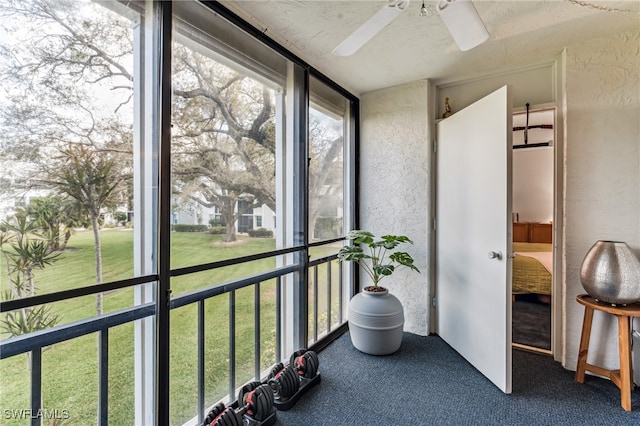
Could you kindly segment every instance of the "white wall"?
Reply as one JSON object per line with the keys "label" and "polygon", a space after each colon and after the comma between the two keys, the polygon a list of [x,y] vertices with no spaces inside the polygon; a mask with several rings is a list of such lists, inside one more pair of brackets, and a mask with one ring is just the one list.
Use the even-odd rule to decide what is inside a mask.
{"label": "white wall", "polygon": [[536,222],[547,223],[553,220],[553,192],[554,170],[553,165],[554,153],[552,147],[538,147],[534,148],[518,149],[513,150],[513,191],[512,206],[513,212],[518,212],[519,222]]}
{"label": "white wall", "polygon": [[[583,309],[575,300],[575,296],[584,292],[579,279],[579,270],[585,254],[596,239],[625,240],[639,255],[640,245],[640,58],[638,48],[640,44],[640,32],[627,32],[616,36],[589,41],[567,48],[566,56],[566,170],[565,220],[566,288],[565,313],[566,357],[563,363],[567,368],[576,369]],[[609,318],[603,319],[603,314],[595,313],[589,362],[613,369],[618,365],[617,338],[617,325]]]}
{"label": "white wall", "polygon": [[555,60],[547,62],[515,71],[497,72],[493,75],[467,81],[463,84],[456,80],[450,81],[435,81],[438,88],[436,95],[437,109],[435,118],[441,118],[444,110],[445,98],[449,98],[453,114],[505,85],[510,85],[512,101],[514,108],[520,107],[524,109],[526,102],[533,106],[556,101],[555,72]]}
{"label": "white wall", "polygon": [[393,234],[406,235],[414,241],[414,245],[406,248],[413,256],[421,274],[406,270],[399,271],[381,283],[402,301],[405,312],[405,331],[425,335],[429,333],[429,283],[430,272],[427,267],[430,254],[431,229],[428,225],[431,207],[430,174],[431,157],[428,102],[430,85],[426,80],[364,94],[361,99],[360,192],[361,197],[360,228],[378,234]]}
{"label": "white wall", "polygon": [[[513,150],[513,169],[512,182],[513,188],[512,209],[518,214],[519,222],[536,222],[547,223],[553,220],[554,204],[554,155],[553,146],[548,147],[521,148]],[[527,133],[527,144],[549,142],[553,144],[555,137],[555,109],[545,109],[540,111],[534,111],[514,114],[512,126],[521,128],[526,126],[545,125],[553,125],[552,129],[538,128],[529,129]],[[513,131],[513,147],[525,144],[524,131]]]}
{"label": "white wall", "polygon": [[[566,156],[564,167],[560,172],[565,174],[564,231],[562,274],[562,320],[564,337],[559,350],[565,368],[575,369],[584,308],[575,301],[576,295],[584,292],[579,280],[579,270],[583,257],[593,242],[599,239],[624,240],[640,255],[640,64],[638,51],[640,32],[627,33],[590,41],[566,48],[566,106],[561,113],[567,118],[564,133]],[[400,297],[405,306],[408,331],[425,334],[429,296],[425,263],[430,257],[428,215],[431,196],[429,182],[431,157],[425,120],[440,116],[443,97],[451,95],[454,112],[465,105],[467,99],[478,99],[506,80],[513,85],[515,107],[525,102],[548,103],[559,101],[553,65],[482,81],[462,88],[449,83],[440,86],[436,97],[425,81],[368,93],[362,97],[361,148],[361,227],[376,232],[403,232],[417,240],[413,252],[423,273],[406,283],[389,285],[392,292]],[[618,363],[615,323],[595,316],[590,361],[613,369]],[[427,95],[437,100],[437,111],[428,111]]]}

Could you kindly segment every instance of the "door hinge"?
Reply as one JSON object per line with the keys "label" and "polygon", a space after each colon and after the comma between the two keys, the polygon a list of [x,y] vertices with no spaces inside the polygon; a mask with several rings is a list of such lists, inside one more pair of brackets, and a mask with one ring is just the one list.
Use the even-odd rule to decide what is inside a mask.
{"label": "door hinge", "polygon": [[437,151],[437,140],[434,140],[433,143],[433,152],[436,153]]}
{"label": "door hinge", "polygon": [[432,307],[436,307],[437,301],[436,297],[432,297]]}
{"label": "door hinge", "polygon": [[433,230],[436,231],[437,229],[437,220],[435,217],[433,220]]}

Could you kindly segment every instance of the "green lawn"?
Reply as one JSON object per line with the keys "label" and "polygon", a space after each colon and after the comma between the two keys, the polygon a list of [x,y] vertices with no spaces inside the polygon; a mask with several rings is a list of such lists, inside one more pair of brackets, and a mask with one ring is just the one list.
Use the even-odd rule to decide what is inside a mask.
{"label": "green lawn", "polygon": [[[96,424],[98,381],[97,335],[88,335],[49,347],[43,352],[42,377],[43,407],[47,409],[68,410],[70,418],[65,424]],[[171,407],[171,424],[181,424],[195,415],[197,400],[197,308],[195,304],[171,310]],[[134,341],[133,324],[126,324],[109,330],[109,423],[120,425],[134,424],[134,392],[133,365]],[[205,392],[208,404],[215,402],[228,393],[229,349],[229,295],[221,295],[205,302]],[[220,236],[203,233],[172,233],[171,238],[171,268],[188,266],[273,250],[275,240],[241,237],[237,243],[223,244]],[[70,247],[54,265],[36,273],[36,284],[39,294],[93,284],[95,280],[95,263],[92,232],[84,231],[75,234],[70,241]],[[236,291],[236,386],[253,377],[254,331],[254,287]],[[30,409],[30,380],[26,354],[0,361],[0,409]],[[107,230],[102,232],[104,282],[133,277],[133,232],[126,230]],[[174,297],[186,292],[269,270],[276,265],[272,258],[174,278],[171,283]],[[261,369],[266,369],[275,362],[275,281],[261,283]],[[95,316],[95,295],[51,304],[52,308],[66,323]],[[133,289],[124,289],[104,295],[104,310],[108,313],[133,305]],[[319,330],[324,330],[326,322],[326,268],[319,267]],[[332,271],[332,300],[337,300],[337,266]],[[25,420],[13,422],[2,417],[0,424],[24,424]],[[337,306],[332,311],[332,324],[337,322]],[[8,283],[4,276],[0,283],[3,291]],[[7,268],[0,259],[0,272]],[[314,330],[310,320],[310,335]],[[336,248],[326,248],[327,253]]]}

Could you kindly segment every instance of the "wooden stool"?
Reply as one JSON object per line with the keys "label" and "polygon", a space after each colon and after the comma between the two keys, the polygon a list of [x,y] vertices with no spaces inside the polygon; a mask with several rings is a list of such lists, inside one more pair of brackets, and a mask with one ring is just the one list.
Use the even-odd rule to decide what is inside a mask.
{"label": "wooden stool", "polygon": [[[630,336],[630,317],[640,317],[640,304],[636,303],[625,306],[616,306],[596,301],[593,297],[586,295],[578,295],[577,302],[585,306],[584,316],[576,374],[576,381],[584,384],[585,372],[589,371],[608,378],[621,390],[621,404],[624,410],[631,411],[631,391],[633,385]],[[617,316],[618,322],[618,334],[620,365],[620,370],[609,370],[587,363],[587,359],[594,309]]]}

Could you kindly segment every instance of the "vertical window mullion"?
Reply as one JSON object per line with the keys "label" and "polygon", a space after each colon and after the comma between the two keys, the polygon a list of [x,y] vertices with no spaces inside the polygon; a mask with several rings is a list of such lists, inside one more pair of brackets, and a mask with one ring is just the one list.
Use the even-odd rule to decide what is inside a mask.
{"label": "vertical window mullion", "polygon": [[308,244],[308,212],[309,208],[308,197],[308,168],[309,162],[308,145],[309,73],[300,66],[292,66],[294,85],[291,95],[293,110],[291,111],[294,120],[293,127],[293,163],[294,171],[293,176],[298,177],[292,182],[294,198],[293,228],[294,244],[304,246],[304,250],[296,253],[295,263],[300,267],[294,283],[294,316],[296,320],[294,327],[294,347],[299,348],[306,347],[309,333],[308,314],[308,271],[309,253],[307,248]]}
{"label": "vertical window mullion", "polygon": [[[134,83],[133,94],[134,112],[133,135],[133,192],[134,196],[133,211],[135,222],[133,229],[134,235],[133,259],[135,276],[158,273],[158,237],[159,199],[157,182],[159,178],[158,154],[160,147],[157,116],[159,107],[157,88],[159,78],[156,70],[158,69],[157,40],[160,29],[155,16],[157,11],[148,0],[133,32]],[[149,424],[155,421],[156,336],[156,321],[153,316],[134,321],[134,424]],[[139,305],[156,302],[157,282],[137,285],[134,289],[134,304]]]}
{"label": "vertical window mullion", "polygon": [[[346,148],[347,155],[345,159],[348,166],[344,176],[348,179],[348,197],[351,202],[345,205],[345,212],[349,213],[348,220],[343,221],[349,226],[345,230],[345,234],[351,229],[359,229],[360,224],[359,219],[360,212],[359,205],[360,202],[359,183],[359,117],[360,113],[358,101],[352,101],[350,104],[348,122],[348,144]],[[349,300],[360,290],[353,284],[359,282],[359,269],[350,265],[346,267],[349,278],[348,282],[351,283],[346,289],[347,295],[346,299]]]}
{"label": "vertical window mullion", "polygon": [[171,82],[172,16],[172,2],[153,2],[158,30],[157,45],[153,48],[159,55],[158,60],[155,64],[157,82],[154,86],[158,93],[158,101],[154,104],[159,108],[158,115],[158,122],[156,127],[159,131],[160,146],[159,183],[159,248],[158,263],[159,279],[156,296],[156,331],[157,335],[156,358],[156,388],[155,413],[157,425],[169,425],[170,415],[170,276],[171,184],[171,96],[172,86]]}

